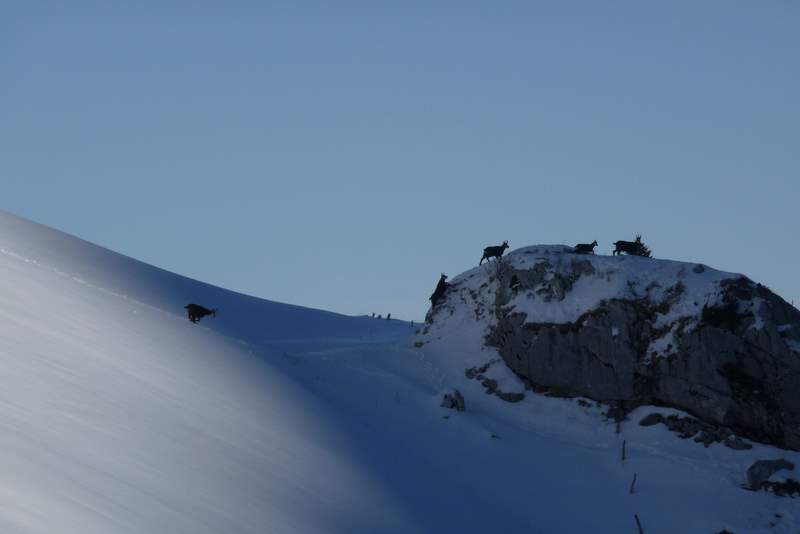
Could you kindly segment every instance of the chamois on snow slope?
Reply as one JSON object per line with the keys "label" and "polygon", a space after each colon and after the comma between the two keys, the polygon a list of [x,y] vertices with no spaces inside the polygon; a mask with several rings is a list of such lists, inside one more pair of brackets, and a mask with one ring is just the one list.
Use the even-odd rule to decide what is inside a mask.
{"label": "chamois on snow slope", "polygon": [[188,304],[184,307],[187,311],[188,317],[191,322],[196,323],[205,316],[210,315],[215,318],[217,309],[209,309],[203,306],[193,303]]}

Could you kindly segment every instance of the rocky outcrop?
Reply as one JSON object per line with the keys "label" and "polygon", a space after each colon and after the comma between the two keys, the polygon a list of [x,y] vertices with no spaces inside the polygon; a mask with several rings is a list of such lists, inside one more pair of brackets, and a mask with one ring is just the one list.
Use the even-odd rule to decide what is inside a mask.
{"label": "rocky outcrop", "polygon": [[466,305],[477,322],[486,324],[485,344],[495,347],[507,365],[532,385],[561,393],[629,406],[652,404],[680,408],[700,419],[758,441],[800,450],[800,312],[768,289],[743,276],[716,271],[705,266],[640,258],[589,257],[572,254],[568,247],[540,249],[513,252],[497,266],[471,271],[453,282],[441,320]]}
{"label": "rocky outcrop", "polygon": [[444,394],[440,406],[449,409],[451,409],[462,412],[465,411],[465,404],[464,399],[460,391],[456,389],[452,394],[448,393]]}
{"label": "rocky outcrop", "polygon": [[506,392],[499,389],[497,381],[487,377],[484,375],[491,366],[500,361],[501,360],[492,360],[479,367],[473,367],[465,370],[465,376],[469,379],[473,379],[479,381],[485,390],[486,394],[492,394],[507,402],[513,403],[522,401],[525,397],[524,393]]}
{"label": "rocky outcrop", "polygon": [[782,470],[794,470],[794,464],[784,459],[776,460],[760,460],[756,461],[747,469],[746,474],[747,484],[750,489],[755,490],[760,490],[766,481],[775,473]]}
{"label": "rocky outcrop", "polygon": [[736,450],[752,449],[752,445],[735,436],[729,428],[714,425],[689,417],[682,417],[675,415],[664,416],[658,413],[650,413],[638,423],[642,426],[652,426],[660,423],[683,439],[691,439],[708,447],[713,443],[720,443],[729,448]]}

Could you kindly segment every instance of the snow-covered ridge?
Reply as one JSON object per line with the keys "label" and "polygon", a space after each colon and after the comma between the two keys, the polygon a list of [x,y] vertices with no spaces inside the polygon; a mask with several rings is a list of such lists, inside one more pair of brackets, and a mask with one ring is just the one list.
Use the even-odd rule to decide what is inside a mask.
{"label": "snow-covered ridge", "polygon": [[[453,287],[460,290],[475,291],[483,306],[492,306],[497,292],[494,275],[498,267],[517,270],[536,270],[538,276],[532,285],[515,290],[505,305],[511,313],[525,314],[527,323],[554,324],[573,323],[605,302],[613,300],[644,300],[658,310],[654,326],[663,330],[662,336],[653,339],[648,355],[664,356],[674,352],[673,334],[677,327],[692,329],[705,306],[712,307],[721,305],[724,292],[722,281],[746,278],[741,274],[726,272],[695,263],[621,255],[611,256],[575,253],[572,247],[561,245],[534,245],[513,250],[504,257],[501,264],[488,263],[469,270],[453,279]],[[740,313],[752,313],[756,329],[764,325],[759,314],[760,299],[754,299],[748,303],[740,303]],[[486,318],[492,325],[493,317],[490,313]]]}
{"label": "snow-covered ridge", "polygon": [[312,335],[320,338],[345,340],[364,337],[364,331],[374,328],[399,332],[408,330],[402,322],[387,322],[379,327],[375,322],[365,317],[356,317],[253,297],[191,279],[136,260],[43,225],[0,211],[0,254],[22,261],[41,269],[48,269],[77,283],[146,305],[171,314],[182,314],[184,304],[195,302],[221,310],[214,321],[204,321],[204,326],[231,338],[262,343],[303,338]]}
{"label": "snow-covered ridge", "polygon": [[[721,298],[720,281],[744,277],[743,275],[716,270],[700,264],[632,256],[610,256],[575,253],[571,247],[560,245],[534,245],[513,250],[503,258],[504,266],[519,270],[542,266],[544,278],[537,286],[516,293],[508,305],[514,312],[527,314],[527,322],[562,324],[576,321],[584,314],[596,308],[604,301],[614,299],[646,299],[656,304],[670,298],[671,304],[668,312],[660,315],[658,321],[660,325],[672,323],[678,319],[696,315],[702,310],[703,305],[716,306]],[[469,270],[453,279],[453,286],[477,290],[492,277],[493,264],[486,264]],[[570,288],[564,288],[562,278],[577,277]],[[675,288],[679,283],[682,289],[676,296]],[[591,270],[580,264],[589,264]]]}

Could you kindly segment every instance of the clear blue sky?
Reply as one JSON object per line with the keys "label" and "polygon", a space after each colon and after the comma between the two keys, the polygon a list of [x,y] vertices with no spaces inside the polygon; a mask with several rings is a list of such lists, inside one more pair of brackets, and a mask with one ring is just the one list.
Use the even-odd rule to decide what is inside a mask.
{"label": "clear blue sky", "polygon": [[483,247],[507,239],[513,248],[530,244],[600,241],[599,252],[610,253],[612,241],[641,233],[657,257],[695,261],[747,274],[790,299],[800,300],[800,5],[796,2],[304,2],[242,2],[225,9],[204,2],[78,3],[3,2],[0,16],[0,207],[169,270],[261,297],[355,314],[375,312],[419,320],[441,271],[454,275],[478,263]]}

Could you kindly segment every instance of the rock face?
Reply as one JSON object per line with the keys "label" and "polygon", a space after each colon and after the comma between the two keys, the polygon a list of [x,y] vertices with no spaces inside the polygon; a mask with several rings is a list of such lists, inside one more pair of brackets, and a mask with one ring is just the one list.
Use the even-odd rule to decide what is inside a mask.
{"label": "rock face", "polygon": [[495,347],[508,366],[531,383],[563,393],[626,405],[655,404],[680,408],[697,417],[756,440],[800,451],[800,312],[771,291],[741,275],[721,272],[702,265],[644,258],[577,255],[564,246],[541,246],[515,250],[499,263],[476,268],[454,279],[443,302],[432,315],[433,320],[445,322],[466,306],[477,327],[484,329],[486,345]]}

